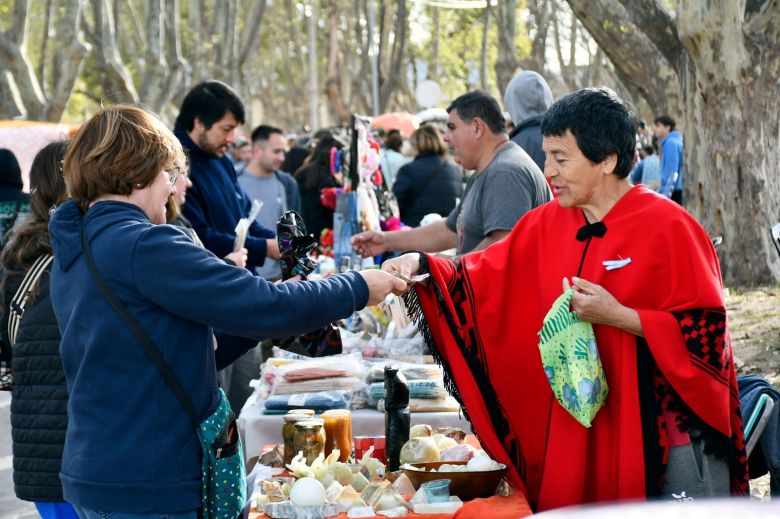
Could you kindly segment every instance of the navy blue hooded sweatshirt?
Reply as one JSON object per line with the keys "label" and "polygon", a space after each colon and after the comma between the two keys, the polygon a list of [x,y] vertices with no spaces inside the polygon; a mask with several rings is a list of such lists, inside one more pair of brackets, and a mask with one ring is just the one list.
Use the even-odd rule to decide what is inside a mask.
{"label": "navy blue hooded sweatshirt", "polygon": [[[228,156],[216,157],[208,154],[198,147],[183,130],[178,129],[174,132],[189,156],[190,178],[193,184],[187,193],[187,199],[182,209],[182,213],[190,222],[206,248],[220,257],[224,257],[233,251],[236,225],[240,219],[248,216],[251,209],[252,201],[242,188],[238,185],[235,170]],[[248,252],[247,268],[252,271],[264,263],[267,250],[266,239],[275,237],[275,231],[267,229],[256,222],[252,222],[244,245]]]}
{"label": "navy blue hooded sweatshirt", "polygon": [[[55,211],[49,226],[55,255],[51,278],[51,298],[62,336],[61,351],[69,395],[67,432],[60,476],[65,500],[75,505],[105,512],[170,513],[200,508],[201,448],[192,422],[134,336],[97,289],[82,253],[79,224],[83,211],[71,200]],[[107,200],[94,205],[84,216],[89,240],[97,265],[109,286],[147,332],[192,399],[201,419],[205,419],[219,404],[211,326],[236,335],[256,338],[290,336],[344,318],[367,303],[368,287],[356,272],[317,282],[271,284],[243,269],[228,265],[207,250],[196,247],[184,233],[169,225],[152,225],[139,206]]]}

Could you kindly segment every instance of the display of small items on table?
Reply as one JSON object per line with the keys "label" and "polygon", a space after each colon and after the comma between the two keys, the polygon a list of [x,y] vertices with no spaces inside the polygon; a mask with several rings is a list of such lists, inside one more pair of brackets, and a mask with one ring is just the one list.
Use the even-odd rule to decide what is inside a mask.
{"label": "display of small items on table", "polygon": [[258,491],[251,499],[254,512],[264,512],[265,516],[276,519],[317,519],[331,517],[344,513],[353,518],[381,516],[402,517],[411,512],[418,514],[441,514],[454,513],[470,499],[495,495],[508,495],[508,487],[502,480],[508,467],[492,460],[481,450],[473,437],[469,437],[461,430],[453,428],[434,429],[428,425],[416,425],[409,430],[410,439],[401,448],[401,470],[397,472],[386,472],[386,466],[374,456],[373,445],[361,457],[357,463],[344,462],[339,449],[334,448],[327,457],[323,451],[309,464],[302,450],[286,465],[290,476],[265,479],[258,487]]}

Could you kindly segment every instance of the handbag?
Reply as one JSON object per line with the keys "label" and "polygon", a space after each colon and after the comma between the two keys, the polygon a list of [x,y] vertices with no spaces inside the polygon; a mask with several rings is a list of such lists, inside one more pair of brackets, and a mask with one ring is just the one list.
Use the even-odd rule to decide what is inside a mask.
{"label": "handbag", "polygon": [[[7,331],[9,343],[8,346],[11,351],[16,341],[19,324],[34,291],[43,275],[53,260],[53,255],[49,254],[38,257],[24,277],[9,305],[9,309],[7,327]],[[11,391],[15,385],[12,367],[10,360],[0,364],[0,390],[7,391]]]}
{"label": "handbag", "polygon": [[100,273],[94,260],[86,234],[85,223],[81,219],[81,234],[82,246],[87,264],[99,289],[109,303],[117,312],[122,320],[134,334],[152,363],[158,368],[164,380],[192,420],[199,438],[203,453],[202,462],[202,516],[206,519],[234,519],[241,513],[247,497],[245,482],[246,475],[242,445],[238,432],[235,417],[223,390],[219,388],[220,402],[215,411],[203,421],[199,421],[194,404],[182,385],[153,343],[151,338],[112,291]]}

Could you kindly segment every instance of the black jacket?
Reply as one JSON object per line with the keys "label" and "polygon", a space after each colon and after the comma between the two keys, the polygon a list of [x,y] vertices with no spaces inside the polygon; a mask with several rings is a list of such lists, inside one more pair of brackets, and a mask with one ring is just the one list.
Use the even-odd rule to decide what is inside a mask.
{"label": "black jacket", "polygon": [[[67,393],[64,373],[59,350],[60,334],[49,296],[50,266],[40,280],[37,296],[32,304],[28,306],[18,327],[16,342],[12,350],[15,387],[12,394],[11,415],[14,490],[17,497],[22,500],[43,502],[64,500],[59,475],[67,423]],[[15,275],[7,277],[3,293],[6,309],[24,277]],[[7,326],[7,311],[0,322],[3,343],[8,345]]]}
{"label": "black jacket", "polygon": [[[318,240],[323,229],[332,229],[334,211],[322,205],[320,196],[323,189],[331,187],[340,187],[337,181],[330,173],[329,167],[314,163],[299,170],[294,176],[299,185],[301,204],[301,215],[305,222],[308,234],[313,234]],[[311,188],[307,186],[307,176],[312,168],[317,169],[318,182],[316,186]]]}
{"label": "black jacket", "polygon": [[544,115],[536,115],[528,118],[520,122],[513,130],[510,134],[510,139],[521,147],[530,156],[544,173],[545,155],[542,149],[543,139],[541,131],[541,121]]}
{"label": "black jacket", "polygon": [[417,227],[424,216],[432,213],[436,213],[446,217],[455,207],[457,198],[462,196],[463,186],[461,174],[458,168],[443,157],[429,154],[416,156],[413,161],[401,167],[397,175],[393,188],[393,192],[398,201],[402,222],[408,226]]}

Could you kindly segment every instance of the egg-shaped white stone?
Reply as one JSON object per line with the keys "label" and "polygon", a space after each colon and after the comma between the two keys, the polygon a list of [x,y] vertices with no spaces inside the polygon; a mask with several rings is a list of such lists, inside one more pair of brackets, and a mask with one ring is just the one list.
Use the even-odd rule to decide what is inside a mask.
{"label": "egg-shaped white stone", "polygon": [[305,477],[299,479],[293,486],[290,492],[290,498],[293,505],[302,507],[307,506],[316,506],[326,503],[326,491],[323,485],[316,479],[309,477]]}

